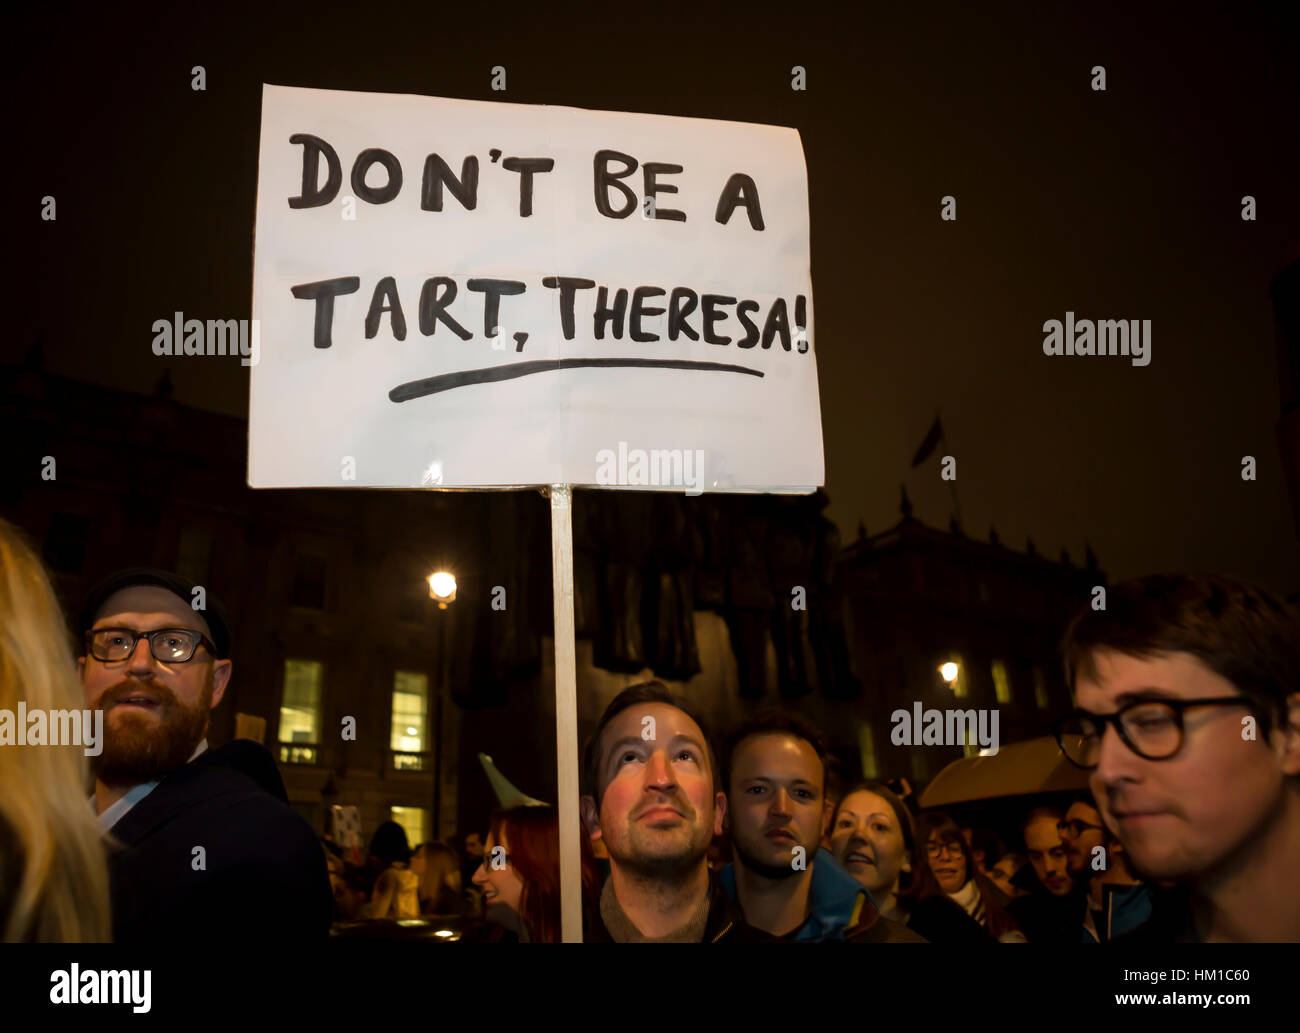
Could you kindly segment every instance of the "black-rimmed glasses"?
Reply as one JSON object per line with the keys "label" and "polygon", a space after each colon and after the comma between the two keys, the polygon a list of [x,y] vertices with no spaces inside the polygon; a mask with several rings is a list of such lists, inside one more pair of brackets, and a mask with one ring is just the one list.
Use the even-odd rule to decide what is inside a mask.
{"label": "black-rimmed glasses", "polygon": [[215,657],[215,646],[207,637],[194,630],[177,628],[138,632],[131,629],[110,627],[97,629],[86,633],[85,639],[92,656],[101,661],[114,662],[125,660],[132,655],[141,637],[148,639],[153,657],[160,662],[177,663],[190,661],[200,643]]}
{"label": "black-rimmed glasses", "polygon": [[954,840],[939,842],[931,841],[926,843],[926,852],[929,857],[936,859],[946,854],[950,854],[953,856],[962,856],[963,852],[961,843]]}
{"label": "black-rimmed glasses", "polygon": [[1146,760],[1162,760],[1172,758],[1181,748],[1184,738],[1184,711],[1195,707],[1216,706],[1244,706],[1252,709],[1255,704],[1247,697],[1241,695],[1191,700],[1141,699],[1133,701],[1112,714],[1102,715],[1083,710],[1074,711],[1059,720],[1054,729],[1056,739],[1063,753],[1072,764],[1086,770],[1095,769],[1099,763],[1101,746],[1107,724],[1113,724],[1121,740],[1133,752]]}
{"label": "black-rimmed glasses", "polygon": [[1078,819],[1058,821],[1057,826],[1058,832],[1072,839],[1077,838],[1086,830],[1093,830],[1104,831],[1103,827],[1084,822]]}

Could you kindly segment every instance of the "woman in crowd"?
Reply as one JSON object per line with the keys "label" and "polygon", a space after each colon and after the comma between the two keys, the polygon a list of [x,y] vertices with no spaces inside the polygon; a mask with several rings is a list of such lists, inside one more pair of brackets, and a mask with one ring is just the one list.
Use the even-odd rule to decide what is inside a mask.
{"label": "woman in crowd", "polygon": [[[521,942],[557,942],[561,941],[558,814],[553,806],[518,806],[493,813],[482,862],[472,879],[484,894],[487,927],[481,925],[463,938],[471,940],[517,940]],[[584,919],[592,910],[599,891],[597,872],[587,835],[579,833]]]}
{"label": "woman in crowd", "polygon": [[425,842],[418,847],[410,865],[419,879],[418,892],[421,914],[438,915],[461,915],[466,909],[462,896],[462,879],[458,857],[451,848],[436,842]]}
{"label": "woman in crowd", "polygon": [[908,916],[899,899],[910,882],[913,869],[914,835],[911,816],[906,807],[894,792],[880,782],[865,782],[856,786],[843,796],[835,808],[829,831],[830,850],[846,869],[865,886],[883,917],[906,924]]}
{"label": "woman in crowd", "polygon": [[[0,939],[6,942],[104,942],[111,937],[108,873],[99,827],[87,798],[88,774],[84,746],[7,745],[0,749],[0,920]],[[21,700],[29,711],[82,710],[85,705],[63,615],[49,581],[35,554],[12,525],[0,518],[0,709],[16,715]]]}
{"label": "woman in crowd", "polygon": [[[946,925],[950,916],[934,907],[934,902],[946,900],[956,905],[976,924],[983,935],[1004,942],[1024,942],[1024,937],[1005,910],[1006,897],[979,870],[969,845],[956,823],[943,812],[925,812],[918,821],[917,843],[921,844],[912,911],[925,906],[930,910],[928,921],[942,914]],[[935,939],[916,926],[915,920],[912,927],[929,939]]]}
{"label": "woman in crowd", "polygon": [[420,911],[418,892],[419,878],[409,865],[412,855],[404,830],[397,822],[387,821],[378,826],[372,839],[369,853],[382,867],[375,882],[370,901],[361,909],[361,918],[384,919],[418,919]]}

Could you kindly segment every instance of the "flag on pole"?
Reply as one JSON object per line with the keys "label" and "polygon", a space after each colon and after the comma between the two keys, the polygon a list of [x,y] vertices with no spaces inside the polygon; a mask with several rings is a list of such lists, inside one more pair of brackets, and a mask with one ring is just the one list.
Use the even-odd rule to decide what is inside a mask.
{"label": "flag on pole", "polygon": [[935,420],[915,454],[911,466],[915,468],[925,461],[934,451],[943,435],[940,417],[936,416]]}

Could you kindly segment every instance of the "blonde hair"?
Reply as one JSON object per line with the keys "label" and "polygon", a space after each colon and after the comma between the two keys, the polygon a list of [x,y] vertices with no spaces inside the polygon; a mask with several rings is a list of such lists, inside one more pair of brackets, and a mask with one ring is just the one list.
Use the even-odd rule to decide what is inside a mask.
{"label": "blonde hair", "polygon": [[[111,938],[108,871],[99,827],[88,802],[88,768],[82,746],[0,746],[0,821],[18,856],[3,858],[10,913],[0,915],[0,934],[5,942],[102,942]],[[15,526],[0,518],[0,708],[16,716],[20,698],[33,710],[84,709],[84,703],[62,611],[41,563]]]}

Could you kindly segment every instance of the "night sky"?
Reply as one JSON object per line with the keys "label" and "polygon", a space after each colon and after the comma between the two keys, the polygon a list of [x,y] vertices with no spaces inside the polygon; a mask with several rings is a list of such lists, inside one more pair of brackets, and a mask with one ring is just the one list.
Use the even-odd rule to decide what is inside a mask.
{"label": "night sky", "polygon": [[[935,459],[913,473],[910,457],[941,409],[967,532],[1023,549],[1028,534],[1045,555],[1082,557],[1086,538],[1113,579],[1159,570],[1221,570],[1289,593],[1300,590],[1300,556],[1275,436],[1280,390],[1269,282],[1300,249],[1300,78],[1294,5],[1164,5],[1140,15],[1108,4],[1023,5],[1017,13],[964,4],[921,9],[735,5],[729,14],[688,12],[665,4],[601,4],[598,12],[560,13],[560,5],[410,4],[340,6],[177,5],[132,15],[113,5],[75,16],[26,6],[11,30],[10,89],[18,142],[8,228],[19,269],[15,328],[4,336],[0,360],[13,363],[40,336],[50,372],[146,393],[169,365],[178,402],[245,417],[249,372],[236,361],[154,357],[151,324],[177,310],[199,319],[249,317],[261,83],[549,104],[790,125],[801,131],[810,181],[816,338],[831,515],[851,540],[861,519],[875,533],[898,520],[899,482],[906,482],[920,520],[946,527],[952,500]],[[1079,318],[1152,320],[1152,361],[1142,368],[1121,357],[1044,357],[1042,324],[1070,311]],[[40,221],[40,197],[57,197],[57,222]],[[957,222],[940,221],[940,197],[957,197]],[[508,91],[490,90],[491,66],[506,66]],[[808,91],[790,89],[792,65],[806,67]],[[1241,221],[1241,197],[1256,197],[1258,221]],[[1241,481],[1242,456],[1257,457],[1258,480]],[[207,92],[191,90],[191,66],[206,67]],[[1106,67],[1106,92],[1089,88],[1096,64]]]}

